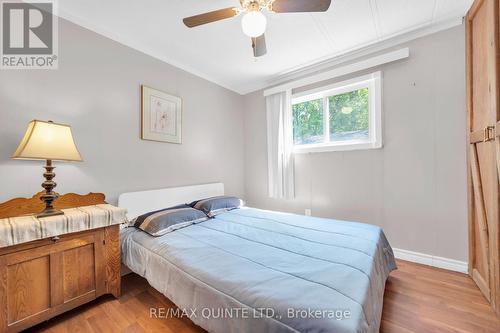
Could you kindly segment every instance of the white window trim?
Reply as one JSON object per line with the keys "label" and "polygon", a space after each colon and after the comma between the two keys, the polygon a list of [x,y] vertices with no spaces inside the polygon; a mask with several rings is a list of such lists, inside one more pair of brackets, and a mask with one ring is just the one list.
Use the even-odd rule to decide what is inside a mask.
{"label": "white window trim", "polygon": [[328,96],[336,95],[364,88],[369,88],[369,140],[356,140],[340,142],[332,142],[317,144],[295,145],[293,149],[294,153],[332,152],[337,151],[362,150],[382,148],[382,73],[379,71],[371,74],[306,91],[292,95],[292,105],[310,100],[322,98],[324,103],[323,107],[324,123],[324,131],[325,141],[329,134],[329,127]]}

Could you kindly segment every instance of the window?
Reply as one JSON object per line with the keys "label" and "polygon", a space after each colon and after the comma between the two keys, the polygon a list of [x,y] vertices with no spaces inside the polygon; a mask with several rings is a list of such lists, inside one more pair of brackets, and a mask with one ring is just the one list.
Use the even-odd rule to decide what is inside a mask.
{"label": "window", "polygon": [[382,146],[381,137],[381,76],[379,72],[372,74],[310,91],[292,95],[292,110],[294,151],[298,153],[378,148]]}

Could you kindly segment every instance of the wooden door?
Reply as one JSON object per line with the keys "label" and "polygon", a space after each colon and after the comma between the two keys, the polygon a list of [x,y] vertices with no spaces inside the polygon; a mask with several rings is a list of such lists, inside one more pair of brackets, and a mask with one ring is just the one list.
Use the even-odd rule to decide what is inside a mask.
{"label": "wooden door", "polygon": [[498,70],[499,55],[498,50],[499,14],[499,0],[476,0],[469,12],[466,19],[467,43],[467,90],[469,145],[468,157],[469,179],[469,273],[484,295],[491,303],[498,315],[500,306],[499,251],[499,186],[500,164],[500,141],[496,133],[500,133],[499,115]]}
{"label": "wooden door", "polygon": [[33,325],[89,301],[106,292],[105,278],[104,251],[104,231],[101,229],[67,240],[56,241],[52,244],[33,248],[0,256],[0,332],[15,332]]}

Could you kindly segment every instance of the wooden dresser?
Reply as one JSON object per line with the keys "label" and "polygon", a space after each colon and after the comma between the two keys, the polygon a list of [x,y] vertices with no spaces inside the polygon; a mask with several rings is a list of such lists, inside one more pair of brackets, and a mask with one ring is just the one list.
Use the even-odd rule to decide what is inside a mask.
{"label": "wooden dresser", "polygon": [[[120,297],[120,267],[119,224],[104,227],[92,228],[75,232],[0,248],[0,332],[18,332],[92,300],[104,294],[110,294]],[[40,211],[41,204],[37,195],[30,199],[15,199],[0,205],[0,219]],[[61,197],[55,208],[64,209],[105,203],[103,194],[90,194],[86,196],[69,194]]]}

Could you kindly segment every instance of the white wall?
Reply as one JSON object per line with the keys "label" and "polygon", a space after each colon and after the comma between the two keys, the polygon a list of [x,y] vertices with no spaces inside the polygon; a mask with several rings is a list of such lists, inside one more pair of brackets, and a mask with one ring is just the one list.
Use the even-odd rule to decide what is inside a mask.
{"label": "white wall", "polygon": [[408,60],[382,66],[376,69],[383,71],[383,118],[384,148],[376,150],[317,153],[296,156],[296,199],[290,201],[267,199],[267,167],[265,102],[261,91],[245,96],[245,150],[246,170],[245,174],[246,198],[249,204],[257,207],[301,213],[307,208],[316,216],[372,223],[383,227],[393,247],[464,261],[467,257],[466,151],[465,55],[464,27],[460,26],[404,44],[410,48],[411,56]]}
{"label": "white wall", "polygon": [[[33,119],[51,120],[71,124],[77,144],[84,159],[83,163],[56,163],[56,180],[59,184],[56,190],[62,193],[71,192],[86,193],[90,191],[105,193],[112,204],[121,192],[220,181],[225,183],[227,192],[239,195],[244,194],[244,174],[242,97],[235,93],[61,19],[60,24],[60,61],[58,70],[20,70],[0,71],[0,174],[2,181],[0,201],[19,196],[27,197],[41,190],[43,161],[21,161],[9,159],[22,137],[29,121]],[[140,84],[144,84],[183,98],[183,141],[181,145],[140,140]]]}

